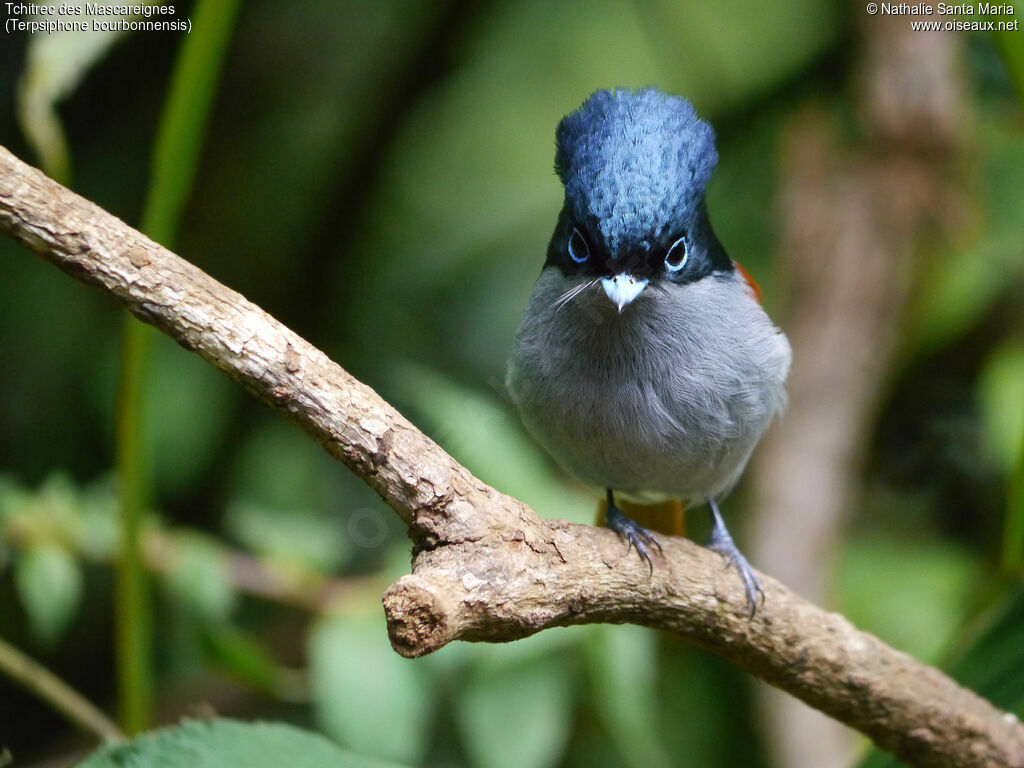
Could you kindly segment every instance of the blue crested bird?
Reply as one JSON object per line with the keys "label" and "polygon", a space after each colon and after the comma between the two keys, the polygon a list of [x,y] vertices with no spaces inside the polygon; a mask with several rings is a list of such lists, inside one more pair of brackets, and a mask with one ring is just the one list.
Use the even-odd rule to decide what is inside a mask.
{"label": "blue crested bird", "polygon": [[791,359],[789,343],[760,306],[755,283],[729,256],[711,228],[704,191],[717,161],[713,130],[686,100],[651,89],[598,90],[557,125],[555,168],[566,194],[543,267],[524,314],[508,366],[507,386],[527,429],[561,466],[586,484],[602,491],[606,500],[605,525],[622,536],[653,569],[652,550],[662,551],[656,535],[623,512],[621,501],[648,505],[675,499],[690,507],[708,504],[713,526],[709,548],[727,557],[741,575],[752,616],[764,587],[728,532],[717,503],[736,483],[758,441],[785,403],[785,382]]}

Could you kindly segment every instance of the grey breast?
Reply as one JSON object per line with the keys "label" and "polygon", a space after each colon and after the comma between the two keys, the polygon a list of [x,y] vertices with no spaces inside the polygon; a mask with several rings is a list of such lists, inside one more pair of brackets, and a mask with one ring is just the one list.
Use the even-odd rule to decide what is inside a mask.
{"label": "grey breast", "polygon": [[753,449],[776,413],[785,406],[784,382],[790,364],[790,345],[735,275],[712,276],[684,286],[650,287],[619,315],[596,284],[559,309],[553,303],[573,285],[557,268],[547,267],[538,279],[517,335],[516,346],[509,363],[508,387],[527,429],[564,468],[588,485],[612,489],[641,502],[677,497],[693,504],[725,494],[736,481]]}

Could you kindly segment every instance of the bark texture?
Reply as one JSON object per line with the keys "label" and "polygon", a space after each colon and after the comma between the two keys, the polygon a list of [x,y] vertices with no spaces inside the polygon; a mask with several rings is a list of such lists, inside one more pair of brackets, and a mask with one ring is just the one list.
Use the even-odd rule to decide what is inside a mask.
{"label": "bark texture", "polygon": [[139,318],[154,325],[225,372],[273,408],[284,413],[371,485],[408,525],[414,544],[413,572],[390,586],[383,598],[392,645],[403,656],[422,656],[456,639],[499,642],[523,637],[549,627],[592,622],[632,622],[677,633],[863,732],[913,765],[1024,768],[1024,725],[942,674],[856,629],[841,616],[821,610],[765,576],[766,604],[750,621],[740,580],[720,556],[684,540],[667,539],[653,572],[610,531],[538,518],[528,507],[479,481],[369,388],[258,307],[93,204],[68,191],[0,148],[0,229],[82,281],[113,295]]}

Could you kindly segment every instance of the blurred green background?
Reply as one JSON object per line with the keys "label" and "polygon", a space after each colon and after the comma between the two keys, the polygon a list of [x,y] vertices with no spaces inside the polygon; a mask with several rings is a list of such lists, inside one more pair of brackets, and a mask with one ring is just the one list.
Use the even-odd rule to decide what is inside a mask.
{"label": "blurred green background", "polygon": [[[485,481],[526,501],[543,516],[590,522],[595,501],[556,468],[522,431],[503,394],[504,363],[562,200],[552,167],[554,125],[597,87],[654,85],[689,98],[718,131],[721,162],[708,199],[719,237],[765,288],[765,302],[783,324],[785,274],[778,269],[780,148],[793,115],[809,103],[819,106],[857,143],[855,73],[863,13],[859,6],[813,0],[703,2],[544,2],[251,0],[240,7],[198,159],[196,179],[175,236],[175,251],[278,317],[380,392]],[[388,647],[379,595],[408,565],[408,542],[399,520],[368,489],[290,424],[263,408],[220,373],[164,338],[154,339],[145,376],[142,460],[152,484],[144,539],[154,580],[156,723],[204,712],[285,720],[319,730],[356,752],[413,766],[757,766],[770,764],[747,677],[712,656],[640,628],[599,626],[550,631],[510,646],[453,645],[426,659],[402,660]],[[972,130],[964,169],[976,223],[924,253],[895,365],[873,422],[858,515],[844,528],[832,603],[865,629],[926,660],[945,664],[1007,708],[1024,704],[1024,605],[1020,601],[1024,419],[1024,135],[1013,66],[1020,35],[1005,41],[982,34],[962,36]],[[40,660],[109,712],[116,711],[112,581],[117,529],[113,490],[114,429],[123,317],[117,305],[4,239],[0,256],[0,636]],[[139,32],[114,40],[57,106],[67,139],[67,179],[74,190],[137,227],[150,178],[153,144],[183,34]],[[40,702],[0,676],[0,741],[22,765],[65,765],[92,745]],[[15,108],[29,50],[29,36],[9,33],[0,51],[0,142],[32,164],[41,164],[18,124]],[[67,42],[52,59],[76,55]],[[742,517],[742,495],[729,506]]]}

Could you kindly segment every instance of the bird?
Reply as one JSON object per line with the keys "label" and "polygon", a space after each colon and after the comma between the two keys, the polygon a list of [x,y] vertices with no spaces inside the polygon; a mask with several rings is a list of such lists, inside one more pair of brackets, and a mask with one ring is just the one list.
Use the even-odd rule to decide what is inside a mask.
{"label": "bird", "polygon": [[763,585],[727,529],[718,504],[738,481],[757,443],[786,405],[785,383],[791,361],[791,345],[762,308],[756,283],[727,253],[711,226],[704,192],[718,160],[714,132],[686,99],[651,88],[599,89],[559,122],[556,131],[555,171],[564,187],[564,203],[517,332],[507,368],[506,387],[527,431],[567,472],[604,495],[607,505],[604,524],[622,537],[653,570],[652,550],[664,554],[657,536],[627,515],[616,500],[641,504],[680,500],[688,509],[708,504],[713,528],[708,548],[723,555],[741,576],[751,617],[765,595]]}

